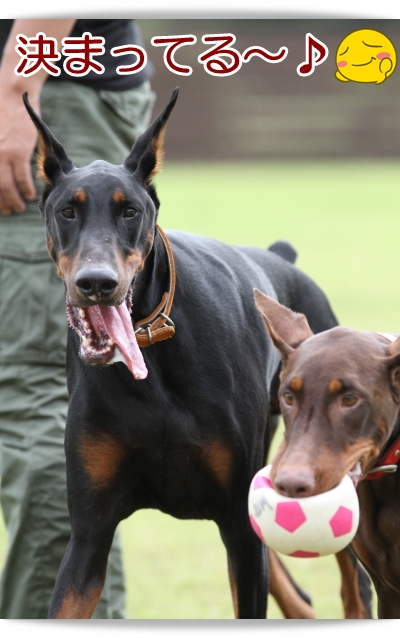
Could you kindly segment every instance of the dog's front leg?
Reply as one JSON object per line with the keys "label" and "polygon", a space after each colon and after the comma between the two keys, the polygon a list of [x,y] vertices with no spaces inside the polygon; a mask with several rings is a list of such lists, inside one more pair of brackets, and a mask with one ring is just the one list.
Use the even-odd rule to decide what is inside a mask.
{"label": "dog's front leg", "polygon": [[113,529],[103,529],[101,525],[92,525],[73,530],[72,535],[58,573],[57,579],[48,615],[49,618],[68,619],[91,618],[95,610],[103,588],[107,565],[107,560],[114,533]]}
{"label": "dog's front leg", "polygon": [[126,456],[126,451],[113,435],[104,430],[99,430],[93,427],[73,424],[69,427],[67,422],[66,441],[67,481],[68,501],[71,523],[71,537],[58,573],[49,612],[49,618],[90,618],[95,610],[104,585],[108,557],[116,527],[123,518],[132,512],[123,505],[129,500],[124,492],[126,481],[121,480],[121,466]]}
{"label": "dog's front leg", "polygon": [[268,574],[267,565],[266,548],[254,533],[246,516],[243,520],[233,520],[227,525],[220,526],[220,534],[227,551],[229,580],[231,588],[235,617],[239,619],[265,619],[266,615]]}

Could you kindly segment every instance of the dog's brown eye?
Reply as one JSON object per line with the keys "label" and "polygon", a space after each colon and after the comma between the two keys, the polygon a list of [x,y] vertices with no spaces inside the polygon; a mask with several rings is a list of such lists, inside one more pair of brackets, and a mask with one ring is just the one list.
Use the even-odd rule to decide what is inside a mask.
{"label": "dog's brown eye", "polygon": [[358,399],[355,395],[351,394],[345,394],[342,399],[342,404],[346,407],[351,407],[356,404]]}
{"label": "dog's brown eye", "polygon": [[75,218],[75,214],[72,208],[66,208],[61,211],[62,216],[67,219],[73,219]]}
{"label": "dog's brown eye", "polygon": [[283,398],[286,404],[289,405],[293,405],[293,396],[291,393],[287,392],[283,394]]}
{"label": "dog's brown eye", "polygon": [[134,208],[130,207],[124,210],[123,217],[126,218],[131,218],[136,214],[136,210]]}

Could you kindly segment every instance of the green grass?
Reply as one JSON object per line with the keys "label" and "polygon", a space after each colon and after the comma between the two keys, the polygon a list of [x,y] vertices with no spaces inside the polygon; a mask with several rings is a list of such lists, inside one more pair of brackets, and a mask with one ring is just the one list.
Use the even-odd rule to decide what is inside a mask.
{"label": "green grass", "polygon": [[[266,247],[278,238],[292,241],[299,253],[297,265],[315,280],[326,293],[341,324],[360,329],[386,331],[400,331],[400,292],[399,261],[400,223],[398,181],[400,162],[396,161],[353,162],[261,163],[204,163],[168,164],[157,180],[158,193],[162,203],[159,222],[163,228],[177,228],[218,238],[226,242]],[[232,614],[224,551],[216,526],[211,522],[178,521],[154,511],[141,511],[121,524],[128,591],[128,618],[231,618]],[[311,594],[318,618],[342,618],[339,572],[333,556],[317,559],[285,559],[296,579]],[[269,618],[281,618],[276,606],[271,600]],[[0,555],[5,552],[5,531],[0,528]]]}

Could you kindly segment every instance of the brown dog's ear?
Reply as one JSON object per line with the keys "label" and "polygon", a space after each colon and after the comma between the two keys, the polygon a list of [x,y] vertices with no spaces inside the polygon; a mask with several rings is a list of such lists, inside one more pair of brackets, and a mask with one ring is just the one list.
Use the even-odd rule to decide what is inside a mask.
{"label": "brown dog's ear", "polygon": [[389,370],[390,385],[393,397],[396,403],[400,403],[400,337],[399,337],[387,347],[387,352],[388,356],[385,360]]}
{"label": "brown dog's ear", "polygon": [[54,185],[56,181],[62,174],[66,174],[73,170],[74,166],[68,157],[62,145],[53,135],[45,123],[41,120],[29,103],[27,91],[23,95],[23,100],[28,113],[37,129],[39,138],[39,148],[36,159],[37,163],[37,174],[38,178],[44,181],[50,187]]}
{"label": "brown dog's ear", "polygon": [[306,339],[313,335],[306,318],[303,314],[295,313],[275,300],[256,289],[254,289],[255,304],[262,316],[272,340],[284,359],[285,359]]}
{"label": "brown dog's ear", "polygon": [[145,186],[153,176],[161,170],[164,155],[163,144],[166,124],[178,97],[179,90],[177,87],[174,91],[168,104],[162,112],[150,126],[136,141],[129,155],[124,161],[123,165],[131,174],[135,173],[144,184]]}

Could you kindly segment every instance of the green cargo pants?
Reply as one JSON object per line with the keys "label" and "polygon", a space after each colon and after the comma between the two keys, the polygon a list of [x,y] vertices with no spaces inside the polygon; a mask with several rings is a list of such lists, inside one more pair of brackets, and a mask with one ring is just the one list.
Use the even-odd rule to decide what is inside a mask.
{"label": "green cargo pants", "polygon": [[[64,433],[68,398],[65,380],[65,356],[67,332],[64,288],[46,251],[44,227],[36,203],[31,201],[25,213],[8,217],[0,216],[0,448],[1,504],[8,534],[8,548],[0,583],[0,618],[46,618],[56,575],[70,535],[69,513],[67,508],[64,446]],[[148,82],[133,90],[118,92],[98,91],[69,82],[47,81],[42,92],[41,103],[41,116],[65,148],[70,159],[79,167],[99,158],[118,164],[123,161],[135,139],[149,123],[154,97]],[[110,555],[105,585],[94,618],[123,618],[125,597],[119,540],[116,535]],[[37,191],[41,191],[41,184],[36,180]]]}

